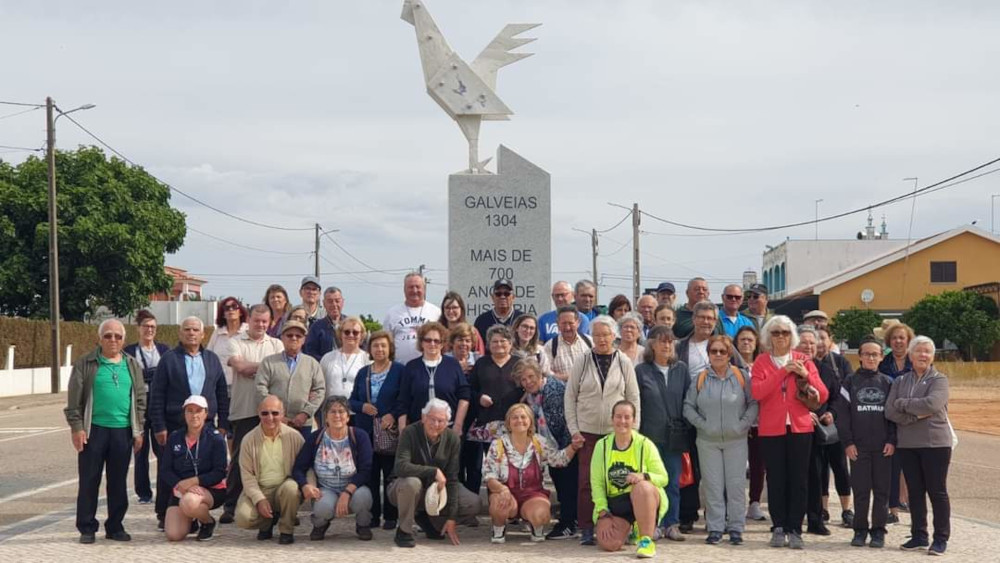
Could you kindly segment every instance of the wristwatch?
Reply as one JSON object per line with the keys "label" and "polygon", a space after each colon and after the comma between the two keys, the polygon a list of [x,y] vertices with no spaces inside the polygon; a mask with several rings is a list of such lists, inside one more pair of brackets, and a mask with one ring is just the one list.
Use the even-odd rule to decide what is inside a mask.
{"label": "wristwatch", "polygon": [[648,473],[644,472],[643,474],[644,480],[648,481],[652,480],[650,478],[650,476]]}

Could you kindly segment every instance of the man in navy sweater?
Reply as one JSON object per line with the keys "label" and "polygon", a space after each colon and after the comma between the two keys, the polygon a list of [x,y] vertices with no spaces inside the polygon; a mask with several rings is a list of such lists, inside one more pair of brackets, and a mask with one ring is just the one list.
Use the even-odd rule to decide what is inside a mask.
{"label": "man in navy sweater", "polygon": [[[184,427],[183,404],[190,395],[200,395],[206,398],[208,406],[206,425],[213,425],[224,434],[228,427],[229,399],[225,377],[221,362],[215,353],[203,348],[204,324],[198,317],[188,317],[182,321],[179,346],[163,354],[152,382],[149,415],[156,441],[161,446],[165,445],[169,433]],[[170,493],[164,481],[158,476],[155,508],[161,530]]]}

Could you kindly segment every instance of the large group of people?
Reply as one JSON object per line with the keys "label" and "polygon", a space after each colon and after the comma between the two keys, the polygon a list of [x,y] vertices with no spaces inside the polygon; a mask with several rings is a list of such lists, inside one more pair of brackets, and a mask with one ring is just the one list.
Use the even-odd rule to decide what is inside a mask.
{"label": "large group of people", "polygon": [[[707,544],[743,545],[747,520],[771,520],[770,547],[804,549],[803,534],[830,535],[828,489],[832,472],[843,527],[854,529],[850,546],[884,547],[888,528],[905,508],[911,512],[911,535],[901,548],[944,554],[951,530],[947,475],[955,439],[947,414],[948,378],[934,368],[934,342],[891,320],[860,342],[857,371],[838,350],[823,311],[811,311],[801,325],[767,310],[767,287],[726,285],[721,306],[712,303],[705,279],[691,279],[679,306],[674,285],[667,281],[633,305],[625,295],[616,295],[602,314],[592,281],[558,282],[552,287],[553,310],[536,317],[518,309],[511,280],[493,282],[493,306],[470,323],[460,294],[448,291],[439,308],[426,300],[426,280],[417,272],[404,277],[404,303],[389,310],[380,329],[370,333],[361,317],[344,315],[344,293],[307,276],[300,285],[301,306],[294,306],[282,285],[268,286],[262,303],[247,307],[233,296],[222,300],[208,344],[202,321],[194,316],[181,321],[179,343],[172,348],[156,340],[156,318],[146,310],[136,315],[140,339],[126,348],[124,324],[111,319],[98,326],[98,347],[74,364],[65,412],[78,458],[77,526],[81,543],[95,543],[98,490],[103,474],[107,480],[106,539],[129,541],[123,522],[129,503],[126,478],[131,457],[136,457],[134,490],[140,504],[153,504],[159,527],[169,541],[212,539],[221,523],[256,531],[258,540],[295,543],[300,508],[310,512],[310,541],[323,541],[334,519],[353,516],[358,540],[373,540],[373,530],[393,531],[395,545],[413,548],[419,536],[459,543],[459,526],[476,525],[479,513],[489,514],[491,543],[503,544],[512,523],[522,521],[532,542],[578,538],[581,544],[615,552],[630,542],[641,559],[655,556],[657,540],[685,541],[703,516]],[[551,524],[552,494],[545,486],[548,475],[559,504],[557,522]],[[150,448],[158,461],[156,483],[150,483],[148,461]],[[933,513],[933,535],[927,528],[927,497]],[[766,481],[767,515],[760,503]]]}

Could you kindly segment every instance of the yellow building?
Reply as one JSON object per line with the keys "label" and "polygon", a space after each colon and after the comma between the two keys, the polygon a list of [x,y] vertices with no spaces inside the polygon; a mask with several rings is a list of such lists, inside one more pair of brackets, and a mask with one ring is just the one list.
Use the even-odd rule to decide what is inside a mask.
{"label": "yellow building", "polygon": [[926,295],[959,290],[976,285],[1000,281],[1000,238],[970,225],[958,228],[913,242],[821,280],[794,294],[800,299],[810,296],[818,296],[818,308],[833,316],[839,311],[853,307],[868,308],[887,316],[896,316],[909,309]]}

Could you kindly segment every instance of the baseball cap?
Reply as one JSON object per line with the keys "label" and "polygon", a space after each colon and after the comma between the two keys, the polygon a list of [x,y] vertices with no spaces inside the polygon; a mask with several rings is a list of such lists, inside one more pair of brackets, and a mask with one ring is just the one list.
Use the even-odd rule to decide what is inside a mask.
{"label": "baseball cap", "polygon": [[200,395],[190,395],[184,402],[182,406],[182,410],[189,405],[196,405],[206,410],[208,409],[208,404],[206,398]]}
{"label": "baseball cap", "polygon": [[675,286],[670,282],[662,282],[657,286],[656,293],[665,292],[676,293]]}
{"label": "baseball cap", "polygon": [[495,281],[493,285],[494,290],[504,287],[509,288],[507,289],[513,290],[514,288],[513,283],[508,279],[502,278]]}
{"label": "baseball cap", "polygon": [[828,315],[824,311],[820,310],[813,310],[808,313],[803,317],[804,319],[819,318],[829,320]]}
{"label": "baseball cap", "polygon": [[766,285],[759,283],[749,285],[748,292],[767,296],[768,292],[768,289]]}
{"label": "baseball cap", "polygon": [[319,278],[314,276],[307,276],[302,278],[300,285],[300,289],[301,288],[310,283],[315,285],[318,290],[322,288]]}
{"label": "baseball cap", "polygon": [[297,329],[303,332],[305,335],[308,331],[305,325],[299,321],[293,320],[287,320],[283,325],[280,332],[281,335],[290,330]]}

